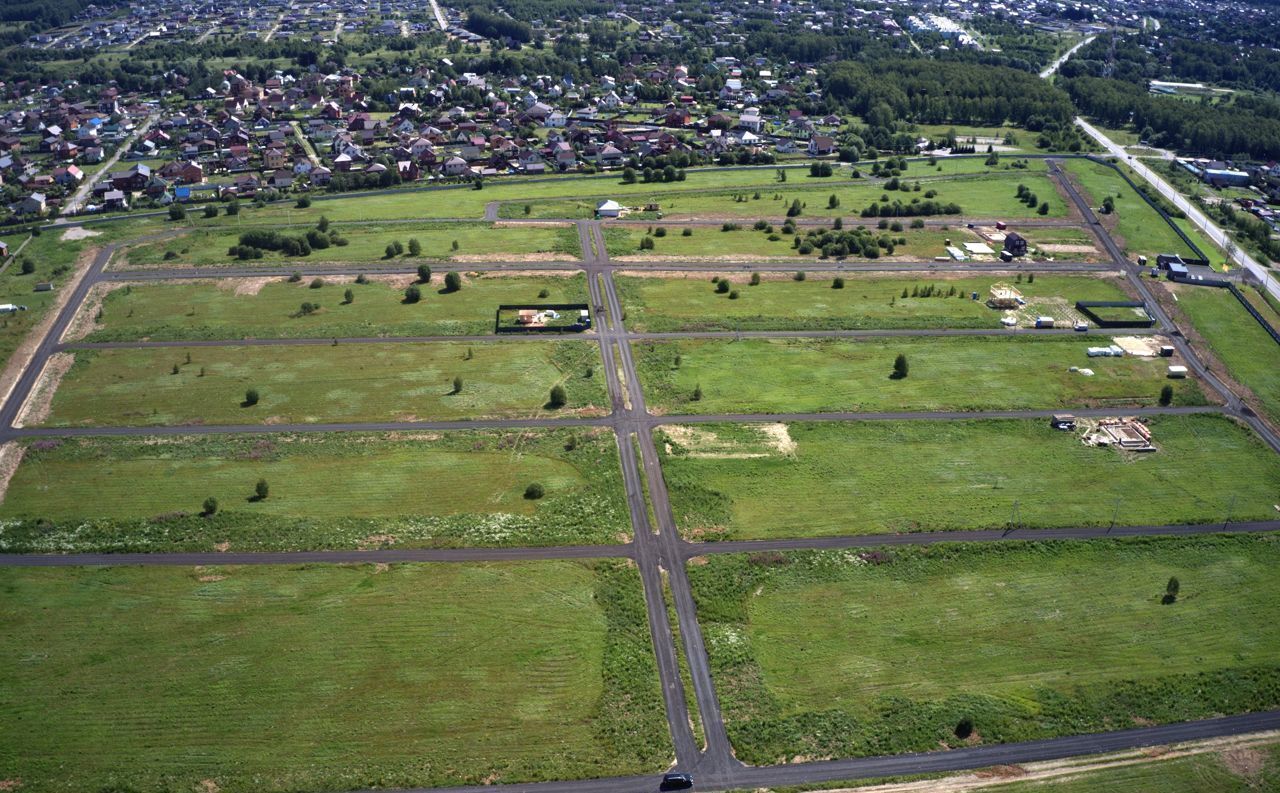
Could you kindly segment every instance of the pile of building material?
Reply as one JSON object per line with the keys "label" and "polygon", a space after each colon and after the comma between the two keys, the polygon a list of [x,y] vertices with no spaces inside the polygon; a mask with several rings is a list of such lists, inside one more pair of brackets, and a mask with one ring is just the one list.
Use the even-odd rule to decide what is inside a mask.
{"label": "pile of building material", "polygon": [[1099,420],[1086,430],[1083,439],[1087,445],[1103,447],[1112,447],[1131,452],[1153,452],[1158,448],[1153,444],[1150,430],[1135,417],[1124,417],[1122,418],[1104,418]]}
{"label": "pile of building material", "polygon": [[1122,357],[1126,354],[1125,350],[1121,346],[1113,344],[1105,347],[1095,346],[1086,348],[1088,357]]}

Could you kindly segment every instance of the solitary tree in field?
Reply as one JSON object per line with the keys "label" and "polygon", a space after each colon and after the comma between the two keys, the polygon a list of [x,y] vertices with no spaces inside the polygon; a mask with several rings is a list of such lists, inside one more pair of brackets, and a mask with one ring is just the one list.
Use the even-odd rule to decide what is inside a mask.
{"label": "solitary tree in field", "polygon": [[567,402],[567,395],[563,386],[557,383],[550,391],[550,397],[548,402],[548,406],[553,409],[557,409],[563,407]]}
{"label": "solitary tree in field", "polygon": [[462,287],[462,283],[460,275],[456,272],[452,272],[447,273],[444,280],[446,292],[458,292]]}
{"label": "solitary tree in field", "polygon": [[1171,404],[1174,393],[1172,385],[1166,383],[1161,390],[1159,398],[1159,404],[1162,406],[1167,406]]}
{"label": "solitary tree in field", "polygon": [[269,487],[268,482],[264,479],[260,479],[255,486],[255,500],[261,501],[267,499],[269,494]]}
{"label": "solitary tree in field", "polygon": [[894,361],[892,379],[903,379],[908,376],[909,368],[907,359],[904,354],[898,354]]}
{"label": "solitary tree in field", "polygon": [[408,251],[410,255],[416,257],[422,255],[422,246],[420,242],[417,238],[410,238],[408,244]]}
{"label": "solitary tree in field", "polygon": [[421,291],[417,286],[411,285],[405,289],[403,302],[410,304],[419,302],[421,298]]}
{"label": "solitary tree in field", "polygon": [[429,265],[421,264],[417,268],[417,275],[420,283],[429,283],[432,276],[432,271]]}
{"label": "solitary tree in field", "polygon": [[703,397],[703,393],[700,384],[696,385],[696,386],[691,398],[693,402],[694,401],[700,401]]}
{"label": "solitary tree in field", "polygon": [[255,388],[250,388],[245,393],[244,406],[251,406],[256,405],[259,401],[259,391]]}
{"label": "solitary tree in field", "polygon": [[463,380],[460,376],[456,376],[453,380],[453,388],[452,393],[457,394],[461,392],[463,388]]}
{"label": "solitary tree in field", "polygon": [[957,724],[954,730],[956,737],[963,740],[968,738],[973,734],[974,728],[973,719],[965,715]]}
{"label": "solitary tree in field", "polygon": [[828,202],[828,208],[832,209],[836,208],[840,206],[840,200],[836,194],[830,194]]}
{"label": "solitary tree in field", "polygon": [[531,500],[541,499],[545,494],[544,487],[539,483],[530,483],[527,487],[524,493],[524,498]]}
{"label": "solitary tree in field", "polygon": [[218,507],[218,503],[216,499],[212,497],[204,499],[203,506],[203,515],[207,517],[213,516],[217,511]]}
{"label": "solitary tree in field", "polygon": [[354,299],[354,291],[349,288],[344,291],[344,303],[349,304],[353,303]]}
{"label": "solitary tree in field", "polygon": [[1167,605],[1175,603],[1180,591],[1180,583],[1177,577],[1171,577],[1167,583],[1166,592],[1162,599],[1162,603]]}
{"label": "solitary tree in field", "polygon": [[832,289],[843,289],[845,285],[843,277],[834,277],[832,284]]}
{"label": "solitary tree in field", "polygon": [[720,280],[716,285],[716,292],[722,294],[729,292],[730,288],[730,283],[726,280]]}
{"label": "solitary tree in field", "polygon": [[760,274],[757,272],[753,272],[750,277],[749,284],[751,286],[760,285]]}

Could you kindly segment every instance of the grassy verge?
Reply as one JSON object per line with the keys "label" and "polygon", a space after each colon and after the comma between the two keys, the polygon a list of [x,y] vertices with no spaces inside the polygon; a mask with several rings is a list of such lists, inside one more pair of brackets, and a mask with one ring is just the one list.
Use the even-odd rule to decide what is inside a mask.
{"label": "grassy verge", "polygon": [[[1190,249],[1177,235],[1161,215],[1157,212],[1111,168],[1084,160],[1066,160],[1064,167],[1082,188],[1086,198],[1096,209],[1108,196],[1114,200],[1114,225],[1105,215],[1101,216],[1115,238],[1130,257],[1145,255],[1153,260],[1158,254],[1169,253],[1190,257],[1194,255]],[[1206,247],[1205,255],[1213,255]]]}
{"label": "grassy verge", "polygon": [[694,738],[699,747],[705,747],[705,734],[701,719],[689,668],[685,645],[681,631],[672,593],[670,588],[668,571],[662,570],[663,596],[667,617],[674,639],[680,675],[684,692],[685,702]]}
{"label": "grassy verge", "polygon": [[[101,314],[86,338],[96,341],[116,341],[146,338],[161,340],[373,336],[470,335],[493,333],[497,306],[503,303],[587,303],[586,282],[582,275],[504,276],[494,274],[466,276],[462,290],[440,294],[441,275],[433,274],[433,283],[419,287],[422,295],[419,303],[404,303],[404,290],[412,278],[371,279],[365,285],[326,278],[323,288],[310,289],[310,279],[291,284],[283,278],[204,281],[123,286],[109,293],[103,301]],[[304,301],[320,306],[312,313],[303,315],[299,308]],[[353,302],[344,301],[347,287],[353,291]]]}
{"label": "grassy verge", "polygon": [[[1171,385],[1175,404],[1204,404],[1203,394],[1194,380],[1169,380],[1166,375],[1169,358],[1087,358],[1085,346],[1100,343],[1097,339],[1050,337],[987,338],[937,337],[887,340],[799,339],[690,340],[643,344],[639,369],[649,406],[668,413],[823,412],[901,410],[971,410],[1157,404],[1163,385]],[[895,356],[906,355],[910,375],[901,379],[892,378]],[[1072,366],[1092,369],[1094,377],[1070,371]]]}
{"label": "grassy verge", "polygon": [[[614,542],[631,533],[614,441],[608,432],[559,430],[518,432],[474,431],[416,435],[236,436],[191,438],[43,440],[31,442],[0,507],[0,551],[139,551],[206,550],[213,548],[293,550],[389,546],[543,545]],[[199,514],[206,497],[216,498],[220,508],[211,518]],[[540,500],[524,497],[528,484],[541,483],[546,493]],[[269,483],[269,498],[255,499],[255,484],[262,478]]]}
{"label": "grassy verge", "polygon": [[[870,755],[1027,740],[1272,708],[1280,704],[1279,630],[1263,605],[1280,593],[1271,571],[1280,559],[1272,537],[1202,537],[1181,539],[952,546],[887,550],[717,556],[690,570],[730,737],[741,760],[755,764],[805,757]],[[1161,604],[1170,577],[1180,579],[1178,602]],[[959,726],[968,719],[973,731],[965,736]]]}
{"label": "grassy verge", "polygon": [[410,239],[418,239],[423,251],[421,257],[399,256],[390,258],[413,266],[420,259],[445,260],[462,256],[508,254],[515,256],[534,254],[563,254],[576,257],[580,253],[576,231],[571,227],[556,228],[530,227],[511,228],[482,223],[396,224],[348,224],[331,226],[350,244],[315,250],[304,260],[295,259],[276,252],[269,252],[261,259],[246,262],[229,255],[227,249],[238,244],[241,231],[268,228],[290,235],[303,235],[309,230],[307,226],[291,227],[234,226],[198,227],[177,239],[140,245],[127,251],[128,263],[135,266],[228,265],[278,265],[285,262],[363,262],[386,259],[385,246],[396,241],[407,247]]}
{"label": "grassy verge", "polygon": [[[1001,282],[1016,287],[1028,301],[1028,311],[1055,315],[1068,310],[1078,300],[1128,300],[1120,279],[1109,277],[1038,275],[1032,283],[1005,275],[960,278],[904,276],[844,276],[844,289],[833,289],[830,277],[810,274],[802,282],[789,275],[762,278],[758,285],[749,286],[750,276],[740,273],[722,276],[740,296],[736,300],[718,291],[709,273],[682,277],[644,277],[634,273],[614,278],[631,328],[640,331],[707,330],[792,330],[906,328],[998,328],[1003,314],[984,305],[992,286]],[[936,287],[931,297],[910,296],[932,285]],[[980,300],[970,299],[975,291]]]}
{"label": "grassy verge", "polygon": [[[0,658],[7,689],[0,706],[7,728],[0,759],[5,778],[20,778],[23,791],[134,790],[309,791],[543,780],[658,771],[670,753],[638,576],[617,562],[541,562],[452,565],[176,568],[85,568],[0,571],[9,602],[0,614],[6,640]],[[101,631],[103,615],[110,615],[112,631]]]}
{"label": "grassy verge", "polygon": [[[1264,411],[1275,421],[1280,421],[1280,347],[1228,290],[1190,287],[1175,287],[1175,293],[1180,307],[1207,342],[1214,355],[1226,366],[1231,377],[1250,389],[1258,399]],[[1258,307],[1265,314],[1271,313],[1266,305]]]}
{"label": "grassy verge", "polygon": [[1115,449],[1086,446],[1076,434],[1054,430],[1046,420],[820,422],[779,425],[703,425],[662,427],[658,438],[677,522],[685,536],[734,539],[888,533],[908,531],[1002,528],[1012,524],[1034,528],[1120,524],[1207,523],[1276,517],[1275,494],[1280,491],[1280,459],[1247,429],[1222,416],[1162,416],[1148,421],[1159,451],[1135,456]]}
{"label": "grassy verge", "polygon": [[[46,426],[75,426],[213,424],[465,419],[470,418],[594,413],[607,410],[608,404],[597,345],[583,342],[490,343],[358,344],[326,346],[220,347],[81,350],[54,397]],[[563,409],[550,410],[546,405],[551,387],[563,385],[569,400]],[[259,402],[246,406],[243,401],[247,390],[258,390]]]}
{"label": "grassy verge", "polygon": [[[685,258],[750,257],[777,257],[817,259],[817,254],[801,255],[793,245],[794,236],[747,228],[730,231],[705,226],[693,227],[657,223],[653,228],[663,228],[665,237],[654,237],[643,227],[616,227],[608,229],[615,237],[608,239],[610,256],[673,257]],[[959,229],[948,231],[929,229],[894,232],[873,230],[873,240],[883,236],[907,241],[895,245],[895,255],[900,258],[926,259],[945,254],[945,239],[977,239]],[[654,240],[654,248],[646,250],[640,248],[641,240],[648,236]],[[862,259],[861,254],[855,253],[849,259]],[[691,232],[685,237],[684,230]]]}

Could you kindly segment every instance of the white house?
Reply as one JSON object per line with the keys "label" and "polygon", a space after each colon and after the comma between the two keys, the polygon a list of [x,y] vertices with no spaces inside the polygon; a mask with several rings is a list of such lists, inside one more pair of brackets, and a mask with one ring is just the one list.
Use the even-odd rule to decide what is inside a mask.
{"label": "white house", "polygon": [[610,199],[599,203],[596,210],[596,214],[598,218],[618,218],[623,208],[617,201]]}

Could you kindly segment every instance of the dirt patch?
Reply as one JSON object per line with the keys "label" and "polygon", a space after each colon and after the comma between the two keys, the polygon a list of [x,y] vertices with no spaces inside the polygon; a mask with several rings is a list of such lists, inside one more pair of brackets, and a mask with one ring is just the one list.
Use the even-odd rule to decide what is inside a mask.
{"label": "dirt patch", "polygon": [[688,563],[694,566],[706,566],[709,562],[709,558],[706,556],[696,556],[689,558]]}
{"label": "dirt patch", "polygon": [[69,228],[59,237],[63,241],[75,241],[100,236],[103,232],[87,229],[81,226]]}
{"label": "dirt patch", "polygon": [[19,427],[42,424],[48,417],[54,395],[61,381],[76,360],[73,353],[58,352],[50,356],[35,386],[18,413],[13,426]]}
{"label": "dirt patch", "polygon": [[0,781],[0,791],[10,791],[19,789],[23,784],[20,779],[5,779]]}
{"label": "dirt patch", "polygon": [[577,258],[564,252],[542,252],[515,254],[505,253],[477,254],[458,254],[451,257],[450,261],[463,263],[470,262],[537,262],[560,261],[577,261]]}
{"label": "dirt patch", "polygon": [[775,449],[785,455],[791,455],[796,451],[797,445],[789,434],[788,426],[784,423],[761,425],[761,430],[771,442]]}
{"label": "dirt patch", "polygon": [[198,793],[220,793],[220,787],[213,779],[204,779],[199,782],[197,786]]}
{"label": "dirt patch", "polygon": [[572,224],[562,221],[508,221],[499,220],[492,223],[492,228],[512,229],[525,228],[569,228]]}
{"label": "dirt patch", "polygon": [[554,277],[563,278],[577,275],[579,271],[573,270],[541,270],[532,268],[527,270],[515,269],[492,270],[483,272],[479,277],[486,279],[510,277],[534,277],[541,278]]}
{"label": "dirt patch", "polygon": [[397,540],[396,535],[384,534],[374,534],[361,539],[357,544],[358,549],[363,550],[367,550],[388,547],[395,544]]}
{"label": "dirt patch", "polygon": [[1042,251],[1049,253],[1068,253],[1095,254],[1098,252],[1096,247],[1092,245],[1078,244],[1038,244],[1037,247]]}
{"label": "dirt patch", "polygon": [[373,567],[373,572],[375,575],[384,573],[389,571],[390,565],[386,563],[375,563]]}
{"label": "dirt patch", "polygon": [[1158,357],[1160,346],[1168,341],[1160,337],[1121,336],[1112,338],[1113,343],[1123,349],[1126,354],[1139,357]]}
{"label": "dirt patch", "polygon": [[229,551],[231,547],[230,541],[225,541],[215,544],[213,547],[215,551],[224,553]]}
{"label": "dirt patch", "polygon": [[1250,747],[1241,747],[1222,752],[1220,756],[1225,767],[1234,775],[1251,782],[1259,777],[1267,762],[1267,755],[1258,748]]}
{"label": "dirt patch", "polygon": [[981,779],[1011,779],[1023,777],[1027,775],[1027,770],[1021,766],[1015,765],[999,765],[988,768],[978,770],[973,775]]}
{"label": "dirt patch", "polygon": [[215,583],[226,579],[228,576],[220,573],[212,572],[210,568],[201,566],[196,566],[195,571],[197,576],[196,580],[201,583]]}
{"label": "dirt patch", "polygon": [[11,479],[19,466],[25,454],[26,446],[22,444],[10,441],[0,445],[0,503],[2,503]]}
{"label": "dirt patch", "polygon": [[98,321],[98,312],[102,307],[107,296],[112,292],[125,286],[122,282],[100,282],[92,286],[81,306],[74,316],[63,336],[64,341],[77,341],[105,327]]}
{"label": "dirt patch", "polygon": [[235,296],[253,296],[259,294],[262,289],[268,284],[280,280],[279,278],[261,277],[249,278],[236,279],[230,285]]}
{"label": "dirt patch", "polygon": [[76,259],[74,276],[57,291],[56,295],[45,316],[28,334],[12,355],[0,376],[0,391],[6,401],[9,397],[13,388],[24,369],[28,366],[40,343],[50,331],[56,319],[65,307],[76,287],[83,278],[99,252],[99,248],[87,248]]}

